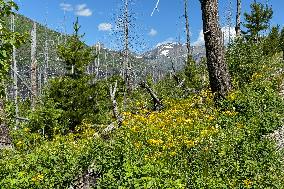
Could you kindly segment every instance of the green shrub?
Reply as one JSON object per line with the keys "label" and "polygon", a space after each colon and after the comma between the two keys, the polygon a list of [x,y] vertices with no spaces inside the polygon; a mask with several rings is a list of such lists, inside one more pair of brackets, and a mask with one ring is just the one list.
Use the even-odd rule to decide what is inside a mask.
{"label": "green shrub", "polygon": [[[66,136],[58,136],[53,139],[55,140],[42,142],[42,144],[30,149],[28,153],[23,151],[13,150],[0,151],[0,184],[1,188],[17,189],[22,188],[30,188],[28,189],[36,188],[40,189],[53,188],[67,188],[74,179],[90,165],[94,157],[96,149],[98,148],[99,144],[95,145],[93,135],[92,137],[89,132],[89,136],[79,140],[74,135],[70,134]],[[24,142],[17,141],[16,147],[17,149],[21,149]]]}

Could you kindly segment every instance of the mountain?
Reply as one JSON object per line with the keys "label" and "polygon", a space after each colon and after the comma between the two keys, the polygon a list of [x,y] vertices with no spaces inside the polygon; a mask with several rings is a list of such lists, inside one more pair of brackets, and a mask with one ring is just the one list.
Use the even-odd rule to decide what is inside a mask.
{"label": "mountain", "polygon": [[[187,55],[187,49],[185,44],[177,43],[165,43],[167,44],[162,44],[157,46],[153,49],[142,54],[142,56],[147,63],[148,61],[148,65],[156,66],[160,72],[165,73],[169,73],[172,69],[173,65],[174,66],[176,70],[180,70],[184,68]],[[202,58],[206,56],[205,46],[195,46],[193,47],[192,48],[192,54],[194,59],[198,64]]]}
{"label": "mountain", "polygon": [[[172,70],[173,65],[177,71],[183,68],[185,64],[186,52],[186,46],[179,43],[168,43],[166,44],[162,44],[147,52],[140,54],[131,53],[129,58],[132,66],[133,76],[137,82],[150,74],[154,79],[155,82],[160,79]],[[52,30],[40,23],[37,23],[37,58],[38,68],[37,68],[39,93],[48,79],[64,74],[65,70],[62,62],[57,55],[57,46],[65,42],[68,35]],[[97,78],[104,78],[114,74],[120,74],[122,69],[124,60],[121,52],[105,48],[103,44],[97,44],[92,46],[94,53],[98,55],[98,58],[85,70],[90,74],[97,74]],[[30,94],[28,89],[30,84],[30,67],[31,41],[29,40],[17,50],[17,56],[16,56],[18,67],[18,73],[20,77],[18,85],[23,97],[28,97]],[[34,21],[22,15],[16,14],[15,19],[15,30],[21,33],[25,32],[29,33],[31,32]],[[205,48],[201,46],[199,47],[193,47],[192,50],[194,59],[198,61],[203,57],[205,57]],[[10,27],[10,18],[7,18],[6,24]]]}
{"label": "mountain", "polygon": [[[156,59],[171,58],[180,58],[184,60],[186,59],[186,57],[187,49],[185,44],[177,43],[165,43],[167,44],[162,44],[151,50],[144,53],[143,52],[143,57],[147,58],[145,59],[149,59],[153,60]],[[204,46],[195,46],[190,50],[192,50],[192,54],[194,59],[198,62],[206,55],[205,48]]]}

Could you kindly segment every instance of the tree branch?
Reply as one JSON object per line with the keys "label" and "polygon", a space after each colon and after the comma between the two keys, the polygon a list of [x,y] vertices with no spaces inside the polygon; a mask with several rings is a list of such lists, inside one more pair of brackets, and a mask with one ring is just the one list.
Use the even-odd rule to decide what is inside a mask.
{"label": "tree branch", "polygon": [[115,96],[116,95],[117,85],[117,81],[116,81],[113,89],[112,85],[110,85],[110,95],[112,103],[113,111],[114,116],[118,123],[118,127],[121,127],[122,125],[123,119],[121,115],[119,113],[117,104]]}
{"label": "tree branch", "polygon": [[151,95],[154,105],[154,111],[160,110],[163,106],[162,102],[161,101],[154,92],[148,84],[144,81],[140,83],[140,86],[145,89],[147,90],[147,92]]}
{"label": "tree branch", "polygon": [[153,15],[154,14],[155,10],[159,11],[158,7],[159,3],[160,0],[157,0],[157,1],[156,5],[151,14],[152,17]]}

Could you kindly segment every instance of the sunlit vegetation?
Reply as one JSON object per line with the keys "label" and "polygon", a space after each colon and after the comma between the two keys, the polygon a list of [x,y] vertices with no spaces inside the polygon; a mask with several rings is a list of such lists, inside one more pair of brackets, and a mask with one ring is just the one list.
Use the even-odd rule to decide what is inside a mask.
{"label": "sunlit vegetation", "polygon": [[[32,109],[29,95],[4,98],[6,90],[14,87],[8,79],[9,71],[9,62],[13,55],[13,46],[22,47],[30,43],[26,41],[27,35],[10,31],[5,26],[5,20],[0,17],[0,32],[1,45],[0,52],[0,75],[1,79],[0,110],[1,121],[0,134],[0,188],[10,189],[27,188],[69,188],[77,186],[87,185],[91,188],[117,188],[121,189],[136,188],[169,188],[176,189],[195,188],[284,188],[284,178],[283,151],[269,134],[282,127],[284,114],[283,87],[283,29],[274,26],[267,35],[259,36],[259,30],[250,30],[247,35],[241,35],[228,45],[223,55],[228,71],[231,88],[221,92],[212,92],[212,76],[205,57],[198,63],[190,56],[182,69],[177,70],[173,69],[156,81],[150,73],[139,74],[130,91],[122,73],[124,68],[105,74],[104,78],[99,77],[88,69],[92,62],[100,58],[100,54],[83,43],[78,20],[74,23],[74,33],[53,49],[60,64],[60,72],[47,80],[40,93],[36,95],[36,105]],[[12,13],[12,7],[17,7],[13,2],[0,1],[0,16],[8,18]],[[264,25],[269,21],[272,10],[253,3],[252,8],[256,9],[267,15]],[[247,14],[247,19],[252,27],[255,21]],[[17,107],[21,115],[15,116]],[[19,103],[15,98],[22,99]]]}

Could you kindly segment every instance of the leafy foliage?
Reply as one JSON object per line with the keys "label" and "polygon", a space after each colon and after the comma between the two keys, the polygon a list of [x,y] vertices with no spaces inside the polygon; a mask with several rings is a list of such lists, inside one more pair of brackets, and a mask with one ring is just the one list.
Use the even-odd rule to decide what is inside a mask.
{"label": "leafy foliage", "polygon": [[[157,83],[153,83],[153,78],[147,77],[147,82],[162,100],[164,107],[161,111],[151,111],[151,97],[139,88],[125,97],[125,84],[120,76],[113,76],[104,80],[98,80],[92,75],[86,74],[86,68],[96,57],[90,48],[83,43],[79,34],[80,27],[77,19],[74,25],[74,34],[68,38],[66,44],[58,46],[58,55],[63,61],[67,73],[49,81],[48,86],[38,101],[42,102],[32,111],[24,111],[30,121],[22,124],[20,129],[11,131],[15,149],[0,150],[0,188],[68,188],[77,177],[91,167],[96,177],[96,188],[284,188],[283,151],[278,150],[274,141],[268,135],[283,125],[284,102],[278,94],[279,87],[283,81],[283,62],[278,53],[283,46],[283,30],[279,35],[279,27],[274,27],[266,38],[260,39],[256,45],[253,40],[240,37],[228,47],[226,59],[235,84],[235,90],[230,93],[227,98],[220,100],[217,107],[212,94],[207,88],[208,80],[204,62],[197,65],[193,62],[187,62],[185,69],[177,73],[178,77],[184,79],[184,85],[179,86],[180,82],[177,82],[169,75]],[[122,127],[107,135],[100,133],[112,120],[111,103],[109,99],[109,86],[118,80],[118,88],[116,99],[119,105],[124,101]],[[7,51],[2,50],[0,60],[7,66],[12,47],[22,40],[21,36],[16,42],[11,39],[15,36],[4,29],[7,37]],[[262,11],[269,11],[263,15],[270,16],[269,9],[255,3],[252,7],[255,13],[247,17],[251,23],[260,17]],[[0,1],[0,7],[10,15],[12,8],[17,6],[11,1]],[[257,35],[266,24],[264,20],[260,25],[251,25],[250,35]],[[21,108],[27,110],[26,104],[21,104]],[[191,93],[190,89],[197,89],[195,93]],[[9,103],[7,109],[13,109]],[[5,70],[2,75],[8,75]]]}
{"label": "leafy foliage", "polygon": [[9,60],[10,62],[11,55],[13,48],[13,46],[16,47],[20,46],[25,40],[26,36],[26,34],[22,34],[15,32],[10,31],[5,25],[4,20],[5,17],[8,17],[14,14],[13,9],[19,10],[18,9],[18,7],[12,0],[6,1],[1,0],[0,3],[0,45],[0,82],[1,80],[0,87],[0,91],[2,98],[4,95],[4,82],[7,78],[8,73],[9,71],[10,65]]}

